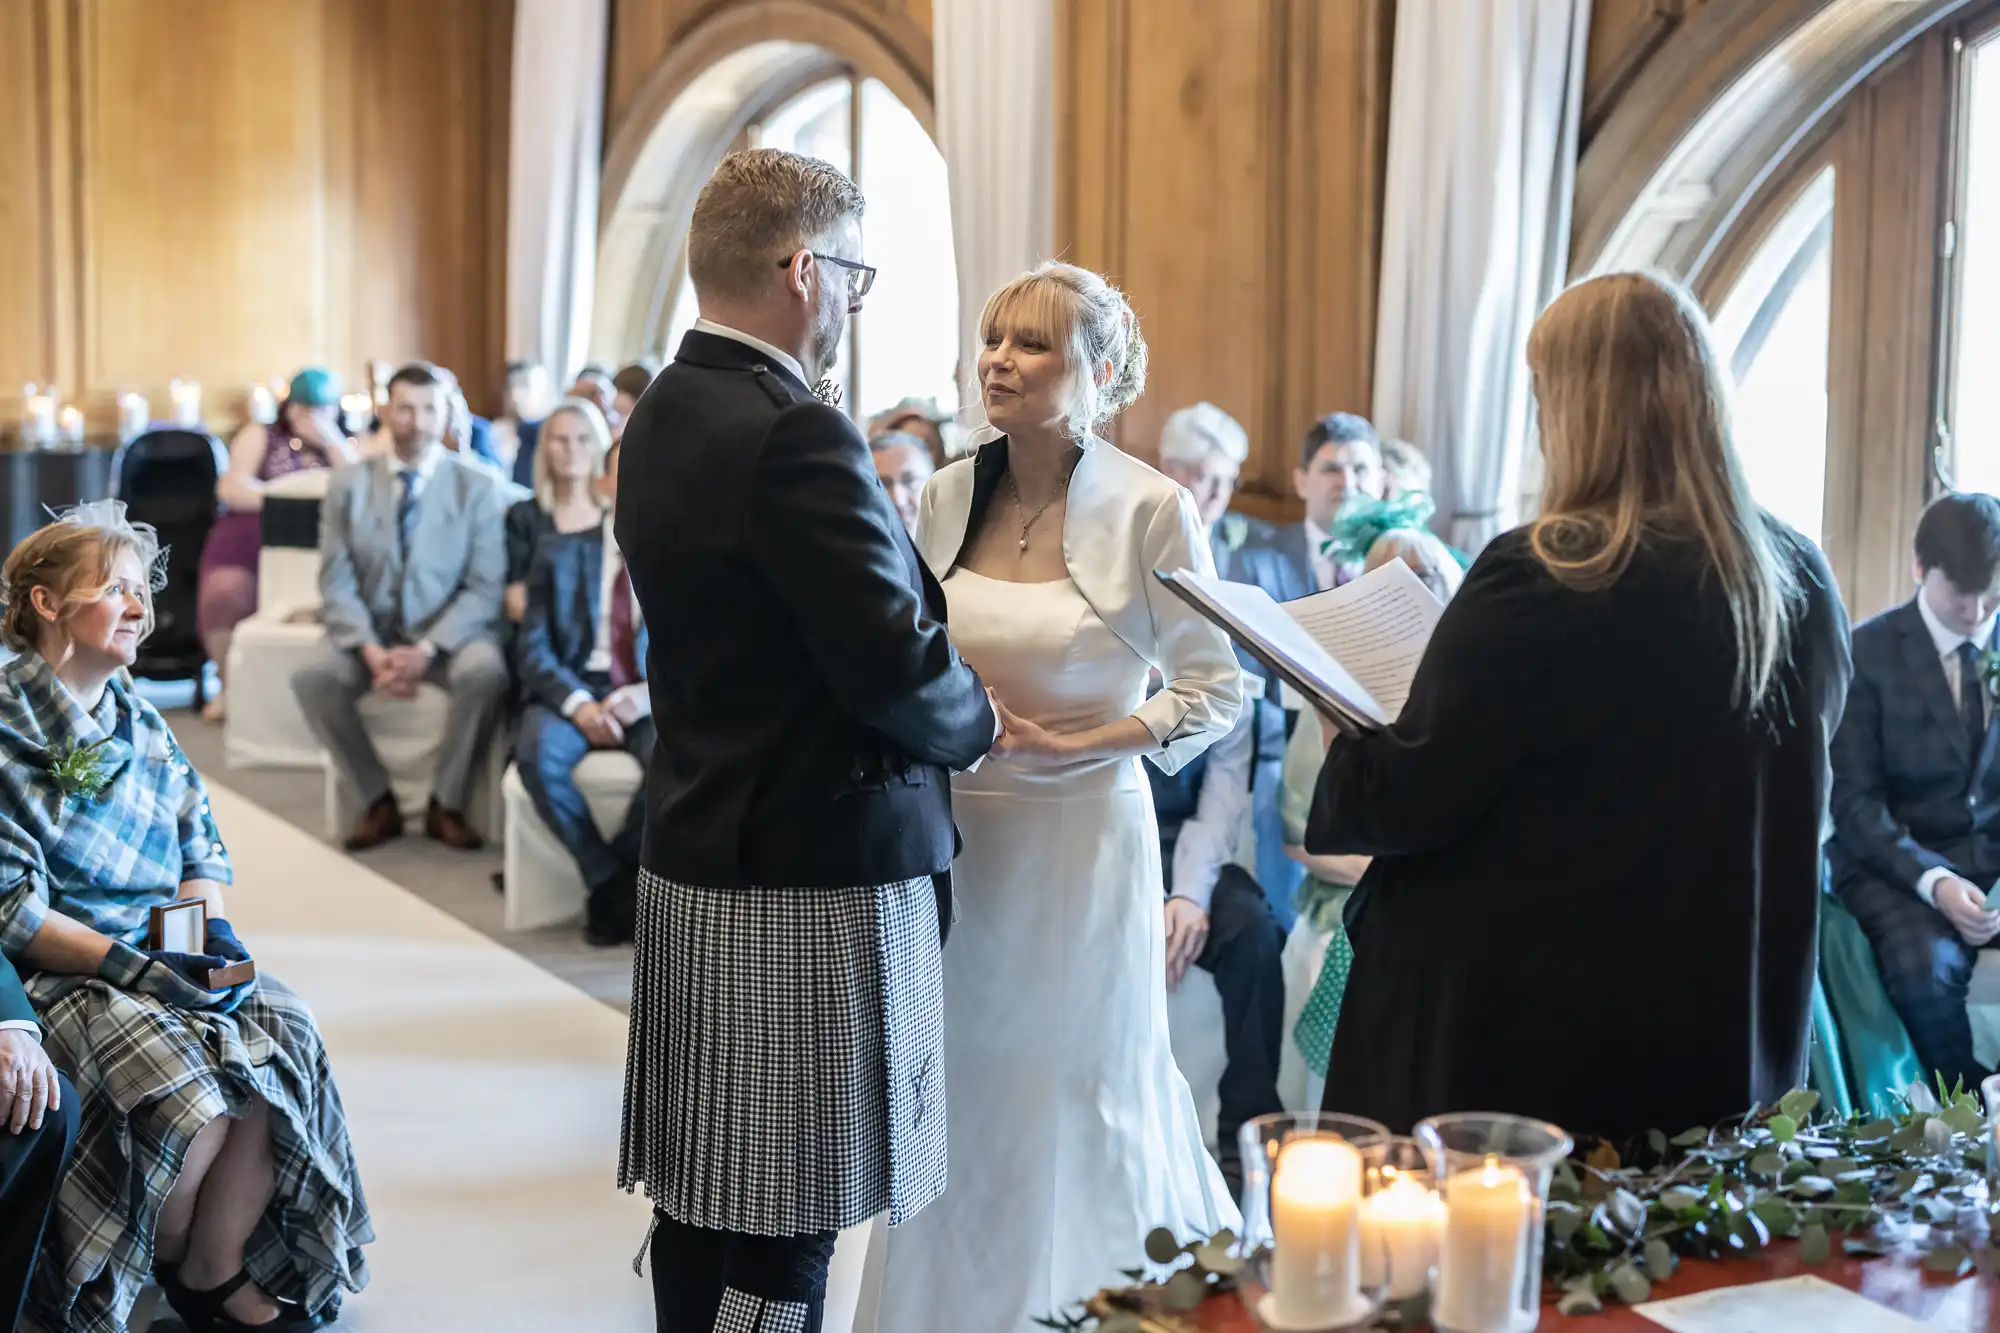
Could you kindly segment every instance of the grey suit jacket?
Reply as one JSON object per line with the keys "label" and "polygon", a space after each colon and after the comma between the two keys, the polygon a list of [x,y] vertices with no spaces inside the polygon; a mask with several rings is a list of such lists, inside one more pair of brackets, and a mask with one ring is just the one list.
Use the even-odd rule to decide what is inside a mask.
{"label": "grey suit jacket", "polygon": [[456,652],[473,638],[497,634],[505,572],[502,492],[495,475],[445,454],[420,492],[407,565],[399,549],[396,514],[400,490],[391,454],[343,466],[331,477],[321,511],[320,566],[322,618],[330,643],[351,652],[371,643],[430,643],[444,653]]}

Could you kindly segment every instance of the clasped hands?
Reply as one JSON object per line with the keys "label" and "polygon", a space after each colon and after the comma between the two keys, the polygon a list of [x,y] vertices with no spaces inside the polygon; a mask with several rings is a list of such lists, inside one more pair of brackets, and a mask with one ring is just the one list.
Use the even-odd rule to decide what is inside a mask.
{"label": "clasped hands", "polygon": [[1986,905],[1986,894],[1970,882],[1955,875],[1945,875],[1935,884],[1933,896],[1934,905],[1967,944],[1975,948],[1983,947],[2000,935],[2000,911],[1989,910]]}
{"label": "clasped hands", "polygon": [[1034,721],[1024,718],[1010,710],[989,687],[986,694],[1000,724],[1000,731],[989,753],[990,759],[1022,765],[1059,761],[1072,756],[1075,750],[1071,737],[1050,731]]}
{"label": "clasped hands", "polygon": [[361,659],[371,675],[373,690],[392,698],[413,699],[431,663],[431,653],[421,645],[401,645],[390,647],[370,643],[361,648]]}
{"label": "clasped hands", "polygon": [[116,940],[98,968],[98,977],[118,987],[144,994],[179,1008],[200,1011],[232,1012],[255,985],[254,979],[218,992],[208,987],[209,973],[230,964],[251,961],[251,957],[226,919],[211,916],[208,920],[203,954],[188,954],[164,950],[139,950]]}
{"label": "clasped hands", "polygon": [[650,688],[643,682],[635,682],[612,691],[604,700],[581,703],[570,719],[595,749],[622,749],[628,728],[651,714]]}

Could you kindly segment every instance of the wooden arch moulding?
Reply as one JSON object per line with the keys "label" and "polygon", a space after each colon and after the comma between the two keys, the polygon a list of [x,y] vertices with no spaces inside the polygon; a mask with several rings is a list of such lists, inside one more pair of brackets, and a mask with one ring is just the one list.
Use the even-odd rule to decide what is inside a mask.
{"label": "wooden arch moulding", "polygon": [[879,80],[935,135],[930,53],[914,51],[864,16],[808,0],[750,0],[719,10],[674,42],[611,131],[604,165],[591,355],[616,362],[652,350],[651,341],[663,335],[695,199],[711,171],[749,125],[795,91],[848,70]]}

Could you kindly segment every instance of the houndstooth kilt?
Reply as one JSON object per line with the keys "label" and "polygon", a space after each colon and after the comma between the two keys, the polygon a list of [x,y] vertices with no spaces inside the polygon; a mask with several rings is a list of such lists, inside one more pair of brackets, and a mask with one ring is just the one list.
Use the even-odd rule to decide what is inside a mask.
{"label": "houndstooth kilt", "polygon": [[269,1104],[275,1175],[273,1199],[246,1246],[247,1267],[258,1284],[272,1295],[331,1317],[340,1309],[342,1289],[358,1292],[368,1280],[361,1247],[374,1239],[339,1096],[314,1019],[303,1001],[267,974],[232,1015],[183,1011],[97,980],[44,973],[27,981],[52,1061],[71,1076],[81,1101],[81,1132],[35,1272],[23,1328],[38,1333],[123,1333],[141,1287],[149,1280],[156,1221],[197,1132],[220,1115],[241,1111],[253,1094]]}
{"label": "houndstooth kilt", "polygon": [[682,1224],[755,1235],[786,1236],[843,1229],[887,1211],[897,1226],[943,1193],[946,1175],[941,962],[936,896],[930,877],[873,887],[712,889],[675,883],[641,871],[620,1175],[621,1189],[643,1187],[656,1208]]}

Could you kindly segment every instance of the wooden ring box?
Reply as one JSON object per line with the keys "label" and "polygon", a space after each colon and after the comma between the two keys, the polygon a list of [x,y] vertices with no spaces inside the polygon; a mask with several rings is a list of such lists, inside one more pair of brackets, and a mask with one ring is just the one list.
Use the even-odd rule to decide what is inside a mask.
{"label": "wooden ring box", "polygon": [[[153,950],[199,956],[206,952],[207,918],[207,901],[201,898],[190,898],[150,909],[149,947]],[[213,991],[223,991],[252,980],[257,976],[254,961],[246,960],[209,970],[206,989]]]}

